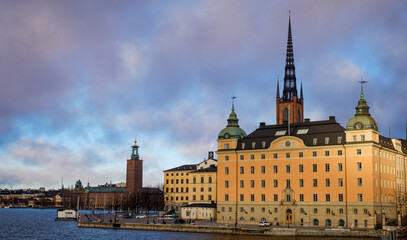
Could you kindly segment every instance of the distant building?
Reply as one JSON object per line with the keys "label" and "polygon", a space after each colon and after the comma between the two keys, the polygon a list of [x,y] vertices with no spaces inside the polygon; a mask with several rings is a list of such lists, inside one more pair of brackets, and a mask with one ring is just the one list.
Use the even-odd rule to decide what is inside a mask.
{"label": "distant building", "polygon": [[[216,211],[216,203],[217,189],[216,191],[217,160],[213,158],[213,152],[209,152],[208,159],[198,164],[184,165],[170,169],[164,171],[164,190],[165,210],[169,211],[173,208],[177,214],[181,214],[181,207],[190,209],[197,205],[193,204],[198,204],[201,209],[204,205],[204,209],[213,208],[209,211]],[[217,217],[211,214],[211,216],[214,220]],[[196,217],[201,215],[197,214]]]}

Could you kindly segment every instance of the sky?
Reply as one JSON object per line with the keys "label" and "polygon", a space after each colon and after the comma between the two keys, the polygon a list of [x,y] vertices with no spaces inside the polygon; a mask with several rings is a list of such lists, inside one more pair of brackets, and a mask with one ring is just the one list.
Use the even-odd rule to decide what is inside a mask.
{"label": "sky", "polygon": [[78,178],[85,184],[96,185],[108,182],[126,182],[126,160],[131,156],[131,147],[136,137],[140,147],[139,152],[144,164],[143,186],[156,186],[163,182],[163,170],[186,164],[199,163],[207,157],[208,151],[217,151],[217,134],[226,126],[231,107],[231,96],[236,95],[235,106],[240,126],[248,133],[254,131],[260,123],[275,124],[275,103],[277,79],[283,82],[288,25],[288,17],[290,9],[297,85],[302,81],[304,94],[304,116],[312,121],[327,120],[332,114],[343,127],[354,114],[360,92],[359,79],[369,81],[364,87],[365,98],[383,136],[406,139],[407,47],[407,3],[402,0],[332,0],[270,1],[266,0],[146,1],[109,1],[99,0],[47,1],[1,0],[0,8],[0,188],[60,188],[62,179],[65,186],[72,186]]}

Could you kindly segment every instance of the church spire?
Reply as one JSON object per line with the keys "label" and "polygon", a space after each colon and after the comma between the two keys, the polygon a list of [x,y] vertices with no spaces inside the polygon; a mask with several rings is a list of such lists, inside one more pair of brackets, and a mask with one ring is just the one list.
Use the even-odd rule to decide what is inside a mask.
{"label": "church spire", "polygon": [[303,99],[303,92],[302,81],[301,79],[301,83],[300,94],[300,99]]}
{"label": "church spire", "polygon": [[279,82],[279,78],[277,74],[277,91],[276,98],[280,98]]}
{"label": "church spire", "polygon": [[289,16],[289,21],[288,32],[287,45],[286,60],[285,71],[284,82],[283,97],[282,101],[292,101],[294,96],[297,96],[296,78],[295,73],[294,59],[293,48],[292,38],[291,27],[291,23],[290,14]]}

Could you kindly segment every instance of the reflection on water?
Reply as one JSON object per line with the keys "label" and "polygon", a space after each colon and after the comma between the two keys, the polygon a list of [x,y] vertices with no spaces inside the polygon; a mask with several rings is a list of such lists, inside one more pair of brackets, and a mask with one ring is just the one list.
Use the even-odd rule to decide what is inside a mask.
{"label": "reflection on water", "polygon": [[348,240],[352,238],[314,238],[305,237],[298,238],[288,237],[284,238],[280,237],[258,236],[231,235],[221,234],[193,233],[147,231],[129,230],[103,229],[82,228],[78,228],[75,222],[65,222],[55,221],[56,215],[56,210],[50,209],[0,209],[0,239],[103,239],[127,239],[150,240],[160,239],[175,240],[181,239],[186,240],[265,240],[291,239],[306,240],[331,239]]}

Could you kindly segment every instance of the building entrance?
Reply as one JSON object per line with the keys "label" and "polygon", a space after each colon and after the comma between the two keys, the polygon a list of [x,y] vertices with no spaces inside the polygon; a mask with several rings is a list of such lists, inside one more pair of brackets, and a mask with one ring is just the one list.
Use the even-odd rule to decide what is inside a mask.
{"label": "building entrance", "polygon": [[292,224],[292,211],[289,209],[287,209],[286,212],[286,224]]}

